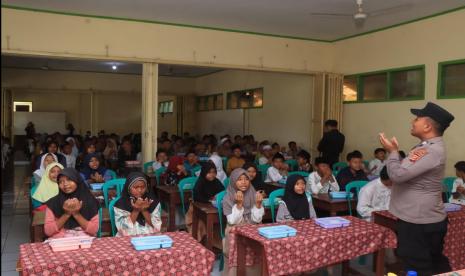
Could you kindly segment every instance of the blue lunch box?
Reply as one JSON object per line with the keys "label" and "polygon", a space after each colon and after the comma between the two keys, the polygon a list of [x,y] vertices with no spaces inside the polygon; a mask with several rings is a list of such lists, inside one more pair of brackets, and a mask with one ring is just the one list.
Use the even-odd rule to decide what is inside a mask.
{"label": "blue lunch box", "polygon": [[172,240],[169,236],[165,235],[159,235],[157,236],[152,236],[136,237],[131,239],[131,244],[134,246],[135,250],[147,250],[164,248],[168,248],[172,247],[173,242]]}
{"label": "blue lunch box", "polygon": [[274,226],[264,227],[258,228],[258,231],[261,236],[263,236],[268,239],[272,239],[290,237],[296,236],[297,232],[297,230],[289,226],[285,225],[276,225],[278,226]]}

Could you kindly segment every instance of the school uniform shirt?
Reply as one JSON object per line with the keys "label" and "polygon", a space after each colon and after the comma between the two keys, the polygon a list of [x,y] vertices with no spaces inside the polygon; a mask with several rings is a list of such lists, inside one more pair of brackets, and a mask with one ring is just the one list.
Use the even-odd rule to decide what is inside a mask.
{"label": "school uniform shirt", "polygon": [[154,161],[152,165],[153,169],[153,171],[155,171],[163,167],[167,168],[169,164],[169,163],[170,162],[166,161],[162,163],[158,161]]}
{"label": "school uniform shirt", "polygon": [[[227,219],[228,225],[236,225],[244,223],[244,216],[243,214],[245,209],[243,206],[241,210],[238,209],[236,204],[234,204],[232,208],[232,213],[228,215],[227,214]],[[265,212],[263,207],[262,205],[259,209],[254,205],[251,209],[251,221],[255,223],[261,223],[263,217]]]}
{"label": "school uniform shirt", "polygon": [[76,157],[72,154],[68,155],[64,154],[64,155],[66,159],[66,167],[69,168],[75,168],[76,162]]}
{"label": "school uniform shirt", "polygon": [[[451,196],[449,202],[452,203],[458,204],[465,205],[465,195],[459,193],[459,197],[455,199],[453,196]],[[458,187],[462,187],[465,188],[465,184],[462,178],[457,178],[454,182],[453,184],[452,193],[456,193]]]}
{"label": "school uniform shirt", "polygon": [[313,166],[309,163],[307,163],[302,166],[299,165],[298,167],[298,171],[302,171],[310,173],[313,172]]}
{"label": "school uniform shirt", "polygon": [[341,191],[345,191],[345,188],[347,184],[353,181],[368,181],[368,179],[363,169],[360,170],[355,172],[355,174],[353,174],[350,168],[351,167],[344,167],[338,174],[336,178],[337,181],[339,185]]}
{"label": "school uniform shirt", "polygon": [[[276,221],[278,222],[282,222],[294,220],[294,219],[290,213],[285,202],[281,200],[279,203],[279,205],[276,217]],[[309,206],[310,214],[310,218],[316,218],[317,216],[312,203],[311,196],[307,198]]]}
{"label": "school uniform shirt", "polygon": [[379,176],[381,171],[385,165],[385,161],[382,161],[376,158],[369,162],[369,171],[371,171],[376,165],[376,169],[371,172],[371,175]]}
{"label": "school uniform shirt", "polygon": [[115,216],[115,224],[118,231],[116,236],[129,236],[147,234],[159,233],[161,228],[162,223],[161,216],[160,204],[158,204],[154,211],[151,214],[151,220],[153,227],[146,223],[143,227],[137,220],[133,223],[130,217],[132,213],[114,206]]}
{"label": "school uniform shirt", "polygon": [[391,189],[383,184],[379,178],[370,182],[363,187],[360,191],[358,196],[357,211],[362,218],[368,221],[372,220],[371,219],[371,213],[374,211],[388,210],[391,194]]}
{"label": "school uniform shirt", "polygon": [[272,166],[268,168],[266,177],[265,182],[266,183],[275,183],[282,179],[283,177],[280,173],[278,169]]}
{"label": "school uniform shirt", "polygon": [[331,191],[339,191],[340,189],[337,181],[335,176],[333,175],[332,174],[333,180],[329,180],[324,183],[320,183],[322,178],[316,171],[310,174],[308,178],[306,187],[306,191],[310,192],[313,194],[326,194],[330,192]]}
{"label": "school uniform shirt", "polygon": [[268,163],[268,158],[267,158],[264,156],[263,156],[259,158],[258,161],[259,165],[269,164]]}

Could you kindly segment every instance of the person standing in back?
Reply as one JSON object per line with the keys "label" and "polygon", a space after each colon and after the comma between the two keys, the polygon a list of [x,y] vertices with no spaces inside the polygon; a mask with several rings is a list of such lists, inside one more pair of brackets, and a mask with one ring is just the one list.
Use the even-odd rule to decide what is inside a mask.
{"label": "person standing in back", "polygon": [[322,138],[319,143],[317,148],[320,153],[320,155],[328,161],[331,167],[335,163],[339,161],[339,156],[342,152],[344,147],[345,140],[345,136],[338,130],[338,122],[335,120],[327,120],[324,125],[324,133]]}

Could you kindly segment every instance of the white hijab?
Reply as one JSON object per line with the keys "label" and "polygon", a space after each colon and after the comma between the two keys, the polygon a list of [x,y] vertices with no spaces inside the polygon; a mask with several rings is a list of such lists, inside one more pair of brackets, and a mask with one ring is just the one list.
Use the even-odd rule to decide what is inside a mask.
{"label": "white hijab", "polygon": [[68,142],[73,141],[72,153],[70,154],[77,158],[78,154],[79,156],[79,151],[76,145],[76,142],[74,138],[73,137],[70,137],[66,138],[67,143]]}
{"label": "white hijab", "polygon": [[35,172],[34,170],[34,174],[38,175],[38,176],[42,177],[46,170],[44,163],[45,158],[49,155],[52,155],[53,159],[54,157],[54,162],[58,162],[57,156],[55,154],[51,153],[46,153],[42,155],[40,163],[40,167]]}
{"label": "white hijab", "polygon": [[209,159],[210,160],[214,163],[217,170],[217,175],[216,177],[223,183],[224,181],[227,177],[226,173],[224,171],[223,166],[223,162],[221,157],[215,153],[211,155]]}

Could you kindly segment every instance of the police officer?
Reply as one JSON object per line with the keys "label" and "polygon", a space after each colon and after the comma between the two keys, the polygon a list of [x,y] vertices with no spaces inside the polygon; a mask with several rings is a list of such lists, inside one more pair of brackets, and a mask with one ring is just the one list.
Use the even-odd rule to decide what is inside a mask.
{"label": "police officer", "polygon": [[417,117],[412,121],[411,135],[416,137],[422,141],[412,149],[407,157],[401,161],[399,154],[399,146],[396,137],[389,139],[381,132],[379,136],[380,142],[389,153],[386,164],[390,178],[393,184],[389,211],[398,218],[397,227],[398,246],[397,251],[398,256],[402,259],[406,270],[412,270],[417,271],[418,275],[431,275],[451,271],[448,258],[442,254],[444,240],[447,230],[447,217],[442,200],[442,180],[445,174],[446,151],[442,135],[455,117],[444,109],[430,101],[423,109],[411,109],[411,113]]}

